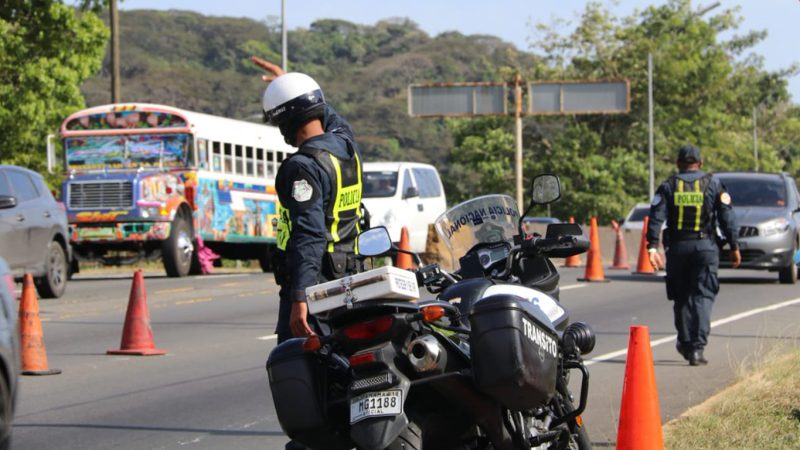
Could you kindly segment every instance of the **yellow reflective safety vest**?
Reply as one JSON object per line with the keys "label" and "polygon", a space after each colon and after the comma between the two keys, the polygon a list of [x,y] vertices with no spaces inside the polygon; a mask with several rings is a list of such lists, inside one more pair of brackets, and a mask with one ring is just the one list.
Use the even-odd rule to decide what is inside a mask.
{"label": "yellow reflective safety vest", "polygon": [[709,173],[692,182],[688,182],[676,176],[669,178],[673,195],[668,225],[671,230],[695,232],[707,231],[711,217],[712,204],[706,204],[705,194],[713,175]]}
{"label": "yellow reflective safety vest", "polygon": [[[354,156],[351,160],[342,160],[329,152],[313,148],[302,148],[291,157],[304,154],[314,159],[326,172],[331,183],[329,197],[325,202],[325,223],[328,252],[357,253],[355,238],[360,232],[362,188],[362,167],[358,152],[351,148]],[[286,251],[292,228],[291,218],[288,210],[278,204],[277,248]]]}

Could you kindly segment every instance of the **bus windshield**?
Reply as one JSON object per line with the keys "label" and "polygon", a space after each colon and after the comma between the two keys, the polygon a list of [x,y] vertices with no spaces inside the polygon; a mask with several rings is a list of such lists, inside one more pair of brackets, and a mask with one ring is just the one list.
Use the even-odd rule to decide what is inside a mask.
{"label": "bus windshield", "polygon": [[101,169],[156,168],[168,168],[186,166],[192,137],[188,134],[138,134],[130,135],[86,136],[65,138],[64,144],[66,157],[66,165],[68,169],[82,170]]}

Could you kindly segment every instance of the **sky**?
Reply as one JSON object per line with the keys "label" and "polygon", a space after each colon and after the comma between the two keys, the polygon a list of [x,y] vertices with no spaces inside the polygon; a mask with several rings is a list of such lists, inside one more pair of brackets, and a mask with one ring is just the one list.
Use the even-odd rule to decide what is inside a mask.
{"label": "sky", "polygon": [[[382,19],[393,17],[407,17],[419,25],[424,31],[433,36],[446,31],[458,31],[464,34],[487,34],[494,35],[514,44],[521,50],[530,50],[529,40],[533,35],[533,23],[551,22],[554,17],[573,19],[584,9],[586,1],[576,0],[414,0],[391,1],[371,0],[285,0],[287,25],[289,29],[301,27],[308,28],[314,20],[325,18],[343,19],[354,23],[371,25]],[[730,8],[740,7],[739,14],[743,19],[738,31],[742,33],[751,30],[768,30],[768,37],[752,50],[764,57],[764,67],[769,70],[783,69],[800,60],[797,44],[800,40],[800,0],[721,0],[721,6],[707,13],[706,17]],[[119,4],[122,10],[143,9],[178,9],[195,11],[207,15],[245,17],[260,20],[281,14],[281,0],[124,0]],[[662,4],[667,0],[619,0],[605,2],[616,16],[627,16],[634,11],[655,4]],[[789,89],[795,103],[800,103],[800,74],[789,78]],[[697,10],[712,3],[712,0],[692,0],[692,8]]]}

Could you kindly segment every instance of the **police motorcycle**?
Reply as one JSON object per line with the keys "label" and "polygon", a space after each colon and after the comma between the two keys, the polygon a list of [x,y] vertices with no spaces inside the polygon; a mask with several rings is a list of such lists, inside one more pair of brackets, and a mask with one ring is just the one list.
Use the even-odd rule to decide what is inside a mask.
{"label": "police motorcycle", "polygon": [[[434,264],[411,272],[387,266],[307,289],[310,311],[332,330],[327,335],[290,339],[273,349],[266,364],[278,421],[288,436],[311,449],[337,450],[352,449],[477,449],[494,450],[545,449],[589,449],[592,445],[580,418],[588,398],[588,372],[580,357],[593,350],[595,338],[590,326],[580,322],[569,324],[567,310],[547,292],[557,294],[558,275],[548,258],[582,253],[589,247],[578,224],[550,224],[545,236],[523,234],[521,217],[512,198],[504,195],[490,195],[469,200],[448,210],[437,221],[436,230],[452,252],[464,250],[459,269],[451,274]],[[357,237],[360,255],[379,256],[395,253],[385,227],[368,230]],[[559,178],[542,174],[534,179],[531,207],[560,199]],[[582,375],[577,405],[568,387],[569,377],[574,370]],[[437,295],[434,300],[418,300],[420,286]]]}

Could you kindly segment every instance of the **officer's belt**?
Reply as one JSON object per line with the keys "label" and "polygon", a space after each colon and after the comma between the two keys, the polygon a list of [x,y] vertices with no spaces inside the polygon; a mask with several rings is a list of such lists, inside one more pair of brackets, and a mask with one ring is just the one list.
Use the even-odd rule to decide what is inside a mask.
{"label": "officer's belt", "polygon": [[708,233],[700,231],[691,231],[679,230],[671,231],[669,236],[671,240],[678,241],[709,239],[711,237]]}

